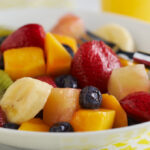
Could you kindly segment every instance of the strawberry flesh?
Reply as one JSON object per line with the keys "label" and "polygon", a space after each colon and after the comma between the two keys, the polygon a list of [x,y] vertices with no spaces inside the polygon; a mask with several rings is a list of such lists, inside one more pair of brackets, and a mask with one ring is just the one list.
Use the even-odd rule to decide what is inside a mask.
{"label": "strawberry flesh", "polygon": [[44,49],[44,42],[45,36],[45,32],[42,26],[37,24],[29,24],[25,25],[20,28],[7,37],[2,44],[0,49],[2,53],[6,50],[9,49],[25,47],[39,47],[43,49]]}
{"label": "strawberry flesh", "polygon": [[45,82],[51,85],[55,88],[57,87],[54,81],[51,77],[47,76],[40,76],[35,79],[37,79],[41,81]]}
{"label": "strawberry flesh", "polygon": [[72,75],[76,78],[78,82],[80,87],[82,88],[86,86],[94,86],[98,88],[102,93],[107,92],[107,86],[109,78],[113,69],[115,69],[121,67],[120,61],[119,60],[116,54],[112,51],[110,47],[109,47],[101,41],[89,41],[91,42],[87,42],[82,45],[81,46],[75,55],[72,63],[71,70]]}
{"label": "strawberry flesh", "polygon": [[120,102],[122,106],[129,116],[138,121],[149,121],[150,119],[150,93],[145,92],[141,91],[142,92],[137,92],[129,94],[129,95],[120,101]]}

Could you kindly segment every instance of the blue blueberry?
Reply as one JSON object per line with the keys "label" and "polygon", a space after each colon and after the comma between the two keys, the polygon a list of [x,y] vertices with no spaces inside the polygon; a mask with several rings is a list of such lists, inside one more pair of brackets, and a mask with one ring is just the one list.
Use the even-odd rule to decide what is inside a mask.
{"label": "blue blueberry", "polygon": [[71,56],[74,57],[74,53],[71,47],[65,44],[63,44],[64,47]]}
{"label": "blue blueberry", "polygon": [[78,87],[77,82],[77,81],[73,76],[69,75],[63,75],[61,76],[60,76],[55,79],[55,84],[56,82],[57,87],[64,88],[77,88]]}
{"label": "blue blueberry", "polygon": [[18,129],[19,127],[19,125],[11,123],[7,123],[3,125],[3,128],[14,129]]}
{"label": "blue blueberry", "polygon": [[66,122],[60,122],[55,124],[50,128],[50,132],[73,132],[74,131],[73,128],[70,123]]}
{"label": "blue blueberry", "polygon": [[139,124],[140,122],[133,119],[134,118],[128,117],[128,126]]}
{"label": "blue blueberry", "polygon": [[102,95],[101,93],[96,87],[92,86],[88,86],[84,88],[83,88],[80,93],[79,99],[79,103],[82,108],[89,109],[98,109],[100,107],[102,100]]}

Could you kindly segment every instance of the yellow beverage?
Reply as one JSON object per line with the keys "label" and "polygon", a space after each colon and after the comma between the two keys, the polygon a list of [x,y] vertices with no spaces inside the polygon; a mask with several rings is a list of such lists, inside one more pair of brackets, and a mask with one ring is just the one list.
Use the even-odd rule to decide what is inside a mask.
{"label": "yellow beverage", "polygon": [[103,11],[117,13],[126,15],[141,19],[147,21],[149,21],[150,23],[150,0],[101,0],[102,4],[102,9]]}

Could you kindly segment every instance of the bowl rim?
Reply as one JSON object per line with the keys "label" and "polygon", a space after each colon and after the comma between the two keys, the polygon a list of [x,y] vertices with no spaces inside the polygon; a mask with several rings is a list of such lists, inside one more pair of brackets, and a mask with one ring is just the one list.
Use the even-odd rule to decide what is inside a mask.
{"label": "bowl rim", "polygon": [[26,136],[33,134],[31,135],[36,136],[59,136],[61,135],[62,137],[69,136],[85,136],[85,135],[87,136],[101,134],[111,134],[120,132],[120,134],[123,130],[125,133],[125,131],[139,129],[139,127],[142,128],[146,126],[150,125],[150,121],[142,123],[141,123],[134,125],[118,128],[108,129],[109,130],[94,131],[78,132],[63,132],[65,133],[61,132],[63,133],[58,132],[60,133],[56,132],[55,133],[53,132],[45,132],[29,131],[23,131],[12,129],[0,128],[0,133],[3,133],[1,132],[8,134],[6,133],[11,134],[22,134]]}

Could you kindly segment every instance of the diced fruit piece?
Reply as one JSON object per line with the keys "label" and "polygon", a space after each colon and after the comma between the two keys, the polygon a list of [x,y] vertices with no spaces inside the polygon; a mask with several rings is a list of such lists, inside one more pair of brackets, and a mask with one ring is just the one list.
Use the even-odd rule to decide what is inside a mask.
{"label": "diced fruit piece", "polygon": [[30,77],[34,77],[39,76],[45,74],[46,67],[45,64],[44,56],[43,51],[41,48],[35,47],[26,47],[24,48],[20,48],[16,49],[8,50],[5,52],[4,53],[4,60],[5,70],[10,76],[13,80],[15,80],[19,78],[28,76]]}
{"label": "diced fruit piece", "polygon": [[103,26],[98,29],[97,28],[96,34],[98,35],[105,40],[116,44],[117,45],[122,49],[128,52],[134,52],[135,45],[132,37],[129,31],[125,28],[124,27],[117,24],[108,24]]}
{"label": "diced fruit piece", "polygon": [[53,88],[50,95],[44,108],[43,115],[43,119],[45,122],[46,123],[51,126],[56,123],[59,122],[68,122],[70,121],[72,117],[74,112],[78,109],[79,109],[79,97],[80,91],[79,89],[63,88]]}
{"label": "diced fruit piece", "polygon": [[134,65],[134,63],[129,60],[125,59],[121,57],[119,57],[120,62],[122,67],[131,66],[129,65]]}
{"label": "diced fruit piece", "polygon": [[53,76],[55,76],[68,73],[70,69],[72,59],[70,55],[61,44],[51,33],[47,33],[45,41],[45,47],[47,58],[47,74],[49,74]]}
{"label": "diced fruit piece", "polygon": [[29,24],[25,25],[21,27],[10,35],[10,37],[9,35],[7,39],[6,37],[6,40],[2,43],[1,48],[1,52],[3,52],[8,49],[11,49],[25,47],[39,47],[43,49],[44,49],[44,42],[45,36],[45,32],[42,26],[37,24]]}
{"label": "diced fruit piece", "polygon": [[19,126],[19,130],[26,131],[31,131],[44,132],[48,132],[50,128],[49,126],[44,123],[44,121],[38,118],[33,118],[35,119],[32,119],[26,122],[22,123],[20,127]]}
{"label": "diced fruit piece", "polygon": [[51,31],[52,33],[65,35],[70,36],[74,38],[80,38],[85,32],[85,28],[83,20],[76,16],[72,14],[67,14],[65,15],[61,18],[60,18],[59,22],[55,25]]}
{"label": "diced fruit piece", "polygon": [[83,87],[91,85],[97,87],[103,93],[107,91],[107,84],[112,71],[112,70],[120,67],[120,62],[116,54],[106,45],[101,41],[89,41],[91,42],[87,42],[82,45],[81,46],[75,55],[73,59],[71,70],[72,75],[77,79],[79,86]]}
{"label": "diced fruit piece", "polygon": [[4,112],[0,106],[0,127],[4,127],[3,126],[7,121],[6,116]]}
{"label": "diced fruit piece", "polygon": [[55,124],[50,128],[50,132],[73,132],[73,129],[71,124],[67,122],[60,122]]}
{"label": "diced fruit piece", "polygon": [[74,53],[71,47],[67,45],[62,44],[64,45],[63,46],[71,56],[72,57],[74,57]]}
{"label": "diced fruit piece", "polygon": [[8,121],[8,122],[13,123],[20,124],[33,118],[42,110],[51,92],[52,86],[51,86],[48,84],[39,80],[27,77],[19,79],[12,84],[6,91],[1,100],[1,102],[0,104],[7,117]]}
{"label": "diced fruit piece", "polygon": [[142,92],[137,92],[129,94],[129,95],[120,101],[120,102],[122,106],[129,116],[138,121],[150,121],[150,93],[146,92],[144,92],[140,91]]}
{"label": "diced fruit piece", "polygon": [[55,80],[57,86],[63,88],[77,88],[78,87],[77,82],[77,80],[73,77],[70,75],[60,75],[62,76],[58,76]]}
{"label": "diced fruit piece", "polygon": [[18,129],[19,127],[19,125],[11,123],[5,123],[3,126],[3,128],[14,129]]}
{"label": "diced fruit piece", "polygon": [[6,90],[13,82],[7,73],[2,70],[0,70],[0,100],[1,98],[2,97]]}
{"label": "diced fruit piece", "polygon": [[88,87],[83,88],[80,93],[79,102],[79,103],[82,108],[89,109],[98,109],[100,107],[102,100],[102,96],[100,91],[95,87],[91,86],[86,86]]}
{"label": "diced fruit piece", "polygon": [[77,48],[77,43],[75,39],[69,36],[57,34],[53,34],[55,37],[61,44],[70,46],[75,54],[75,51],[76,53],[78,46]]}
{"label": "diced fruit piece", "polygon": [[111,73],[110,79],[108,85],[108,89],[109,93],[113,95],[119,100],[120,100],[127,96],[128,94],[139,91],[144,91],[149,92],[150,90],[150,82],[148,78],[148,76],[145,69],[144,65],[140,64],[142,65],[139,65],[129,66],[113,70],[112,75]]}
{"label": "diced fruit piece", "polygon": [[53,79],[49,76],[40,76],[35,79],[37,79],[41,81],[45,82],[51,85],[55,88],[57,87]]}
{"label": "diced fruit piece", "polygon": [[115,115],[115,111],[113,110],[102,109],[94,110],[87,110],[81,109],[74,113],[73,118],[72,117],[71,123],[75,131],[96,131],[108,129],[112,128],[114,121]]}
{"label": "diced fruit piece", "polygon": [[114,123],[113,127],[115,128],[127,126],[128,125],[128,121],[126,112],[124,110],[121,106],[117,99],[112,95],[106,94],[102,94],[102,108],[108,109],[115,110],[116,114]]}

